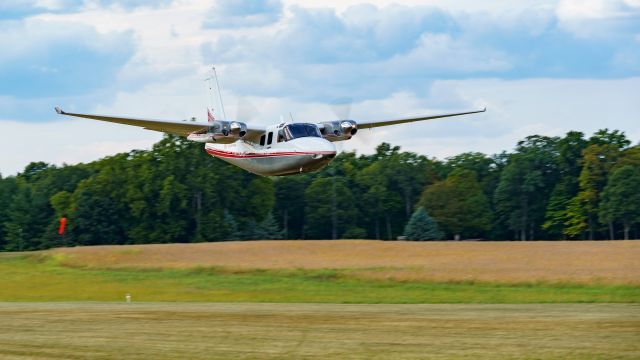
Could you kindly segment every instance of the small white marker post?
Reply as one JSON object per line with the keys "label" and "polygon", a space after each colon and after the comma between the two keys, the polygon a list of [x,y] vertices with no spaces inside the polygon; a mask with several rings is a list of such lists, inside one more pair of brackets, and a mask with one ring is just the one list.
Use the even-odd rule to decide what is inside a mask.
{"label": "small white marker post", "polygon": [[125,295],[125,299],[127,303],[131,303],[131,294],[128,293]]}

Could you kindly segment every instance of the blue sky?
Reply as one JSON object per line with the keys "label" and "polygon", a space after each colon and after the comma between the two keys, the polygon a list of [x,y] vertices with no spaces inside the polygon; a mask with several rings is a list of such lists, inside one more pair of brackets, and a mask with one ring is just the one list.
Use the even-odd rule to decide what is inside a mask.
{"label": "blue sky", "polygon": [[[298,120],[319,121],[335,118],[332,104],[352,101],[351,118],[371,120],[488,107],[488,113],[476,117],[377,130],[344,146],[366,152],[381,141],[389,141],[406,149],[441,158],[465,151],[495,152],[512,149],[518,139],[531,134],[560,135],[569,130],[591,132],[604,127],[623,129],[635,143],[640,139],[640,12],[640,0],[476,1],[409,0],[405,1],[219,0],[8,0],[0,3],[0,149],[17,155],[0,160],[0,174],[14,174],[31,161],[45,160],[56,164],[89,161],[115,152],[148,147],[161,136],[147,131],[60,117],[51,111],[56,104],[77,111],[175,119],[204,116],[209,99],[204,80],[210,64],[216,64],[222,81],[227,114],[262,124],[276,122],[290,111]],[[252,111],[237,111],[237,104],[249,104]]]}

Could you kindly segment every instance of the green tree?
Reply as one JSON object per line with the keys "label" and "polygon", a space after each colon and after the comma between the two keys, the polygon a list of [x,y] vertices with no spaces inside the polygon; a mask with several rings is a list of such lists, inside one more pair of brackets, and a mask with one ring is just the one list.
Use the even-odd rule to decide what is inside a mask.
{"label": "green tree", "polygon": [[492,213],[489,201],[477,179],[474,171],[462,169],[455,169],[444,181],[438,182],[426,188],[420,200],[419,205],[427,209],[446,233],[453,235],[457,241],[462,237],[483,237],[491,229]]}
{"label": "green tree", "polygon": [[279,226],[272,213],[269,213],[255,228],[254,233],[252,237],[255,239],[263,240],[267,240],[282,239],[282,230],[280,230]]}
{"label": "green tree", "polygon": [[31,207],[32,195],[31,190],[27,185],[23,184],[17,188],[17,192],[13,198],[6,214],[6,220],[4,224],[5,244],[5,250],[13,251],[34,250],[32,240],[36,233],[36,229],[32,226],[33,222],[33,215]]}
{"label": "green tree", "polygon": [[[392,191],[392,178],[391,174],[386,167],[386,161],[376,161],[361,170],[355,177],[355,183],[360,187],[358,193],[361,194],[361,199],[358,203],[360,206],[360,213],[364,215],[364,220],[363,224],[373,230],[372,237],[379,240],[383,237],[387,239],[393,239],[394,225],[401,225],[405,223],[393,220],[404,217],[403,200],[397,191]],[[383,231],[380,229],[384,226],[386,235],[382,236]],[[350,232],[351,236],[358,234]],[[365,238],[366,234],[360,237]]]}
{"label": "green tree", "polygon": [[348,178],[353,181],[353,186],[358,189],[354,194],[358,199],[357,204],[361,215],[359,227],[367,228],[368,235],[375,239],[384,238],[391,239],[403,232],[403,227],[411,215],[412,210],[425,186],[431,184],[441,178],[446,171],[442,163],[414,153],[400,151],[400,147],[382,143],[376,149],[376,153],[370,156],[361,156],[358,160],[362,165],[354,165],[359,171]]}
{"label": "green tree", "polygon": [[596,143],[588,146],[583,150],[582,168],[578,179],[579,187],[579,193],[569,202],[566,224],[567,226],[564,231],[569,237],[577,237],[587,232],[589,240],[594,239],[598,226],[598,212],[601,194],[606,184],[609,173],[620,156],[621,150],[617,145]]}
{"label": "green tree", "polygon": [[514,231],[520,240],[534,239],[544,220],[549,194],[558,176],[556,159],[557,151],[555,144],[558,139],[542,136],[530,136],[518,143],[515,154],[511,155],[501,174],[499,183],[494,196],[494,201],[498,220],[506,223],[509,228]]}
{"label": "green tree", "polygon": [[546,209],[545,220],[543,227],[554,238],[560,238],[565,236],[570,214],[568,210],[571,209],[570,204],[571,200],[577,195],[579,190],[578,177],[582,168],[582,153],[587,145],[587,140],[584,139],[584,133],[573,131],[568,133],[556,143],[557,151],[558,155],[557,160],[559,180],[554,186]]}
{"label": "green tree", "polygon": [[248,216],[258,221],[261,221],[271,214],[275,203],[275,190],[273,182],[270,178],[262,177],[256,177],[248,184],[247,193],[248,198],[247,207],[249,211]]}
{"label": "green tree", "polygon": [[437,224],[428,214],[424,207],[419,207],[412,215],[405,228],[404,235],[407,240],[415,240],[419,241],[432,240],[438,240],[442,238],[442,234],[439,229]]}
{"label": "green tree", "polygon": [[479,152],[468,152],[447,158],[446,165],[448,174],[457,170],[466,170],[475,172],[478,181],[481,185],[484,192],[487,197],[491,198],[499,181],[499,172],[500,168],[495,159]]}
{"label": "green tree", "polygon": [[342,234],[341,238],[346,239],[365,239],[367,235],[366,230],[362,228],[355,226],[351,226]]}
{"label": "green tree", "polygon": [[6,248],[6,238],[5,227],[9,220],[9,210],[13,202],[14,195],[17,191],[18,185],[15,177],[10,177],[6,178],[0,178],[0,251]]}
{"label": "green tree", "polygon": [[357,214],[353,199],[353,195],[344,179],[336,177],[337,178],[321,178],[315,179],[305,191],[305,213],[306,223],[305,234],[308,238],[317,239],[332,239],[333,221],[335,219],[336,232],[338,235],[344,233],[349,226],[353,224]]}
{"label": "green tree", "polygon": [[226,209],[224,209],[223,226],[224,227],[223,231],[223,235],[225,240],[237,240],[242,239],[242,234],[240,233],[238,224],[233,215]]}
{"label": "green tree", "polygon": [[304,216],[305,202],[304,193],[311,180],[307,175],[297,175],[277,178],[274,184],[275,188],[275,212],[281,221],[284,239],[298,239],[302,238],[304,231],[304,225],[305,221]]}
{"label": "green tree", "polygon": [[71,208],[72,200],[72,194],[66,191],[61,191],[51,196],[50,201],[51,205],[55,211],[56,217],[67,216]]}
{"label": "green tree", "polygon": [[594,145],[607,145],[615,147],[619,149],[623,149],[627,147],[631,144],[630,140],[627,138],[624,132],[617,130],[610,130],[606,128],[599,130],[590,137],[589,144]]}
{"label": "green tree", "polygon": [[80,182],[72,196],[72,209],[69,215],[69,224],[70,238],[78,244],[85,245],[112,244],[121,244],[128,243],[127,231],[132,224],[138,222],[138,218],[131,216],[127,183],[130,179],[126,170],[126,164],[127,154],[122,154],[101,160],[100,164],[94,164],[101,169],[93,176]]}
{"label": "green tree", "polygon": [[624,230],[624,239],[629,240],[629,231],[632,225],[640,220],[640,187],[640,167],[624,166],[614,171],[611,175],[602,195],[602,202],[599,211],[599,216],[602,223],[609,224],[615,222],[622,223]]}

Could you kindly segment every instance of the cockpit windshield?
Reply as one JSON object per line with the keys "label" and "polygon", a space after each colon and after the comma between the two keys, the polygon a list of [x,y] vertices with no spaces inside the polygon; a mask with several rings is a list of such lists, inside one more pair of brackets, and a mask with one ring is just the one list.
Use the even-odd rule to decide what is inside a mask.
{"label": "cockpit windshield", "polygon": [[315,124],[303,123],[298,123],[296,124],[289,124],[284,127],[285,136],[287,141],[298,138],[307,137],[322,137],[318,128]]}

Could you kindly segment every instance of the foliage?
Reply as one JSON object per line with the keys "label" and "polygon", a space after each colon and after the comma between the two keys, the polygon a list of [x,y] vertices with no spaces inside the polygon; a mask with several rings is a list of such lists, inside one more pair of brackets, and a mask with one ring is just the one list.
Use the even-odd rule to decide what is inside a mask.
{"label": "foliage", "polygon": [[421,198],[419,205],[428,209],[438,223],[448,235],[452,235],[455,239],[476,237],[485,237],[491,227],[492,215],[489,201],[478,182],[475,171],[460,168],[455,170],[444,180],[427,187]]}
{"label": "foliage", "polygon": [[255,239],[273,240],[282,238],[282,232],[272,213],[269,213],[261,222],[256,225],[252,238]]}
{"label": "foliage", "polygon": [[577,195],[579,190],[578,177],[582,168],[582,153],[588,144],[584,137],[584,133],[572,131],[567,133],[565,137],[558,140],[556,144],[557,152],[557,163],[559,179],[551,192],[545,213],[545,221],[542,228],[547,231],[550,236],[557,238],[564,238],[568,233],[568,227],[570,227],[571,209],[571,200]]}
{"label": "foliage", "polygon": [[[603,143],[602,137],[602,133],[596,139],[594,143],[585,148],[582,159],[582,168],[578,179],[579,183],[579,192],[571,201],[569,207],[568,222],[570,226],[564,232],[570,236],[575,237],[587,232],[589,239],[593,239],[598,228],[597,218],[601,194],[606,184],[609,172],[611,171],[621,154],[621,149],[618,145]],[[613,137],[617,142],[621,143],[617,135]]]}
{"label": "foliage", "polygon": [[[640,168],[640,146],[632,146],[622,131],[603,129],[587,139],[580,132],[569,132],[563,137],[530,136],[517,144],[516,151],[489,156],[479,153],[463,153],[443,161],[406,151],[386,143],[379,144],[374,154],[357,156],[354,152],[342,152],[328,167],[316,173],[277,178],[259,177],[207,155],[200,145],[169,134],[149,151],[133,151],[109,157],[87,164],[55,166],[41,162],[32,163],[16,176],[0,177],[0,250],[12,251],[41,249],[66,245],[192,242],[281,237],[287,239],[350,237],[392,240],[402,233],[416,206],[425,206],[449,237],[478,237],[496,239],[614,238],[622,236],[615,229],[626,229],[629,237],[638,237],[640,222],[637,217],[613,215],[619,186],[611,186],[605,201],[605,190],[614,173],[624,167]],[[61,216],[68,217],[67,233],[58,237],[57,226]]]}
{"label": "foliage", "polygon": [[328,177],[315,179],[305,191],[305,195],[307,206],[305,207],[306,221],[306,235],[312,239],[321,239],[334,238],[333,234],[340,235],[351,225],[352,219],[356,217],[356,209],[354,203],[353,195],[346,182],[343,178]]}
{"label": "foliage", "polygon": [[617,222],[623,224],[624,230],[624,239],[629,239],[629,231],[632,224],[640,221],[640,168],[627,165],[615,170],[611,175],[603,192],[599,215],[601,223],[608,223]]}
{"label": "foliage", "polygon": [[430,217],[424,207],[419,207],[413,214],[410,219],[405,228],[404,236],[405,236],[407,240],[416,240],[420,241],[429,240],[438,240],[442,238],[442,234],[438,227],[437,223]]}
{"label": "foliage", "polygon": [[362,228],[355,226],[351,226],[353,227],[349,227],[342,235],[342,238],[347,239],[362,239],[366,238],[366,230]]}
{"label": "foliage", "polygon": [[530,136],[518,143],[515,153],[510,156],[506,165],[501,173],[500,180],[494,195],[494,202],[499,221],[504,222],[517,236],[520,240],[535,239],[544,219],[544,215],[550,192],[558,176],[558,170],[556,162],[557,152],[556,144],[559,139],[536,135]]}

